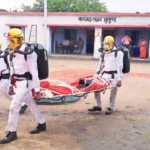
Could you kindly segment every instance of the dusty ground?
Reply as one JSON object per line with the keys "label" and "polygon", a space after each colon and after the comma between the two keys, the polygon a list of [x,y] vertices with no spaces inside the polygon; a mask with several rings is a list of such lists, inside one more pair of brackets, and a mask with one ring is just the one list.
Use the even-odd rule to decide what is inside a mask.
{"label": "dusty ground", "polygon": [[[47,125],[47,131],[38,135],[31,135],[27,132],[37,125],[36,124],[29,110],[25,114],[20,116],[20,120],[18,130],[18,140],[6,145],[0,145],[0,150],[150,150],[150,64],[144,63],[132,63],[131,68],[131,73],[137,73],[148,74],[147,76],[138,74],[136,75],[125,76],[123,82],[123,87],[119,89],[116,104],[116,112],[110,116],[106,116],[104,113],[109,101],[109,90],[107,90],[106,94],[102,96],[103,100],[103,113],[89,114],[87,109],[94,106],[93,94],[88,95],[87,99],[82,98],[78,101],[74,103],[70,104],[58,105],[39,105],[40,110],[46,119]],[[84,60],[73,60],[51,59],[50,62],[50,72],[59,71],[59,70],[76,69],[91,70],[92,72],[96,68],[98,61]],[[9,105],[10,101],[2,96],[1,95],[0,110],[0,137],[3,137],[5,135],[4,130],[7,122],[8,110]]]}

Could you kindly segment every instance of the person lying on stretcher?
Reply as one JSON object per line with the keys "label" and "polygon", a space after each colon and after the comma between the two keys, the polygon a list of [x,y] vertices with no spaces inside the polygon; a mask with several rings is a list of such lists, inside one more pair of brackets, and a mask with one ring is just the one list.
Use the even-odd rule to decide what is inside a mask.
{"label": "person lying on stretcher", "polygon": [[56,85],[51,85],[49,81],[41,81],[40,85],[41,89],[41,94],[45,95],[46,92],[49,93],[50,96],[58,96],[62,95],[66,96],[68,95],[84,93],[89,92],[96,91],[100,91],[104,89],[105,89],[110,86],[110,83],[104,79],[97,77],[93,77],[92,75],[87,77],[77,79],[74,81],[69,83],[65,83]]}

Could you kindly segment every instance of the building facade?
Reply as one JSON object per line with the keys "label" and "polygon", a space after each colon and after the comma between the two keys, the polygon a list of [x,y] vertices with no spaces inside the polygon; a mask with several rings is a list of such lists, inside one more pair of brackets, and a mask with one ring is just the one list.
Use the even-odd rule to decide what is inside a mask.
{"label": "building facade", "polygon": [[[98,58],[99,56],[98,48],[100,48],[103,40],[106,35],[112,35],[115,39],[115,43],[117,47],[121,42],[122,37],[126,34],[128,34],[132,40],[131,43],[133,47],[133,57],[139,57],[140,50],[139,48],[139,44],[143,36],[147,42],[147,58],[150,59],[150,14],[138,13],[104,13],[86,12],[82,13],[66,12],[49,12],[47,18],[47,43],[46,48],[50,56],[51,53],[61,53],[61,46],[65,38],[69,40],[73,40],[75,45],[80,36],[83,41],[83,46],[80,54],[88,54],[93,55],[94,58]],[[25,35],[25,41],[36,42],[44,45],[44,14],[40,12],[0,12],[0,40],[3,44],[2,48],[6,48],[6,39],[3,34],[8,32],[10,28],[16,27],[22,29]]]}

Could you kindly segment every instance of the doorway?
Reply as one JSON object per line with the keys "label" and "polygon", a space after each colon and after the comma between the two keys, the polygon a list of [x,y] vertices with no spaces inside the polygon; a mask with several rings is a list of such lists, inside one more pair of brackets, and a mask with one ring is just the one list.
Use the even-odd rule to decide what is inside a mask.
{"label": "doorway", "polygon": [[115,30],[107,30],[109,29],[105,30],[105,28],[102,32],[102,41],[103,41],[105,37],[109,35],[109,36],[113,36],[114,40],[115,38]]}
{"label": "doorway", "polygon": [[77,29],[64,29],[64,38],[67,38],[68,40],[72,40],[76,41],[77,39]]}
{"label": "doorway", "polygon": [[89,54],[93,54],[94,52],[94,38],[95,30],[94,29],[91,29],[87,30],[87,48],[86,53]]}

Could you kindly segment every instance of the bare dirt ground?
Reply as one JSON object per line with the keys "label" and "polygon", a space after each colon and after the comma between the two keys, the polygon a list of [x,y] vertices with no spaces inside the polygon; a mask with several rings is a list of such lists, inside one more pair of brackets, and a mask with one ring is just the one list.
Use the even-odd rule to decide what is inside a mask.
{"label": "bare dirt ground", "polygon": [[[18,131],[18,140],[8,144],[4,145],[0,145],[0,150],[150,150],[150,64],[146,63],[131,63],[131,73],[136,73],[148,74],[148,76],[140,76],[140,74],[136,76],[125,76],[123,80],[123,86],[119,89],[117,98],[116,103],[116,110],[114,114],[109,116],[105,116],[105,110],[108,105],[109,99],[109,90],[107,90],[105,95],[102,96],[103,100],[103,111],[100,113],[96,113],[92,114],[88,113],[87,109],[93,107],[94,103],[94,98],[92,93],[88,95],[87,99],[82,98],[78,101],[70,104],[56,105],[39,105],[39,107],[46,120],[47,124],[47,131],[37,135],[30,135],[29,131],[36,126],[36,122],[34,120],[32,115],[28,109],[25,114],[21,115],[20,116]],[[71,60],[55,59],[51,59],[49,63],[50,63],[50,72],[62,70],[73,69],[82,69],[95,70],[97,66],[98,61],[86,60]],[[7,123],[8,114],[8,110],[10,102],[11,101],[1,96],[0,107],[0,137],[5,136],[4,130]]]}

